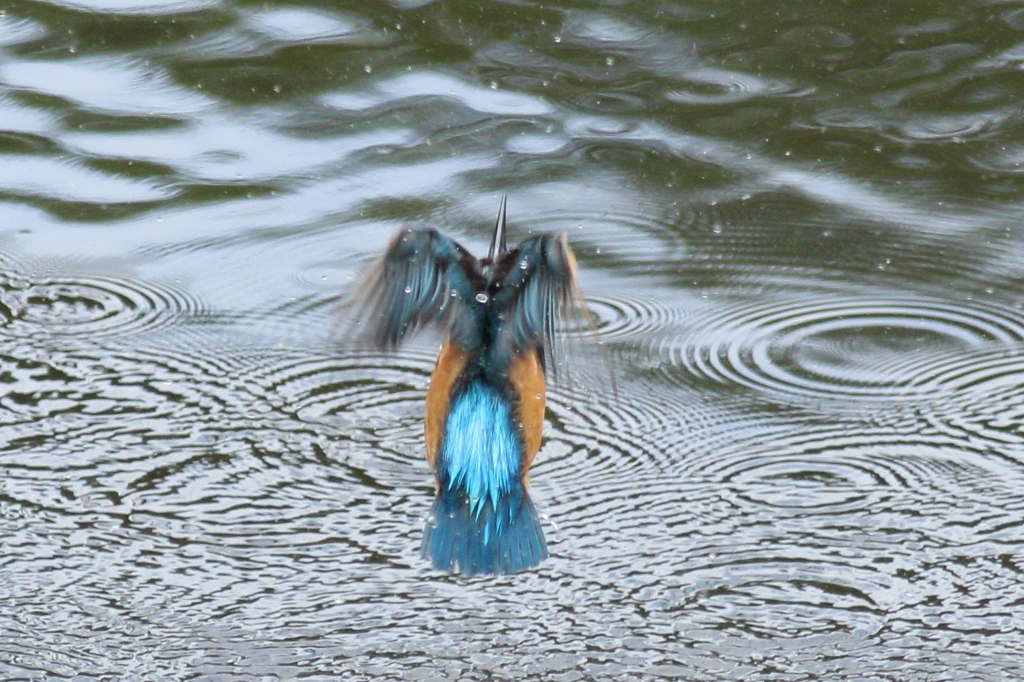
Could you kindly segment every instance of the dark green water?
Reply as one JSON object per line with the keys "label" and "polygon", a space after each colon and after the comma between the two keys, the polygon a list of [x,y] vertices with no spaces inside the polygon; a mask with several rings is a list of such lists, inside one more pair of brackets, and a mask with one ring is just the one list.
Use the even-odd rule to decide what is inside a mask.
{"label": "dark green water", "polygon": [[[2,680],[659,680],[1019,680],[1024,647],[1024,228],[1024,4],[1005,2],[564,2],[559,4],[438,2],[232,2],[228,0],[8,0],[0,8],[0,672]],[[553,554],[539,569],[515,576],[467,579],[434,573],[417,554],[433,491],[421,446],[422,403],[437,341],[429,338],[390,357],[340,351],[335,343],[337,298],[398,226],[434,225],[482,253],[501,193],[508,193],[512,238],[534,231],[568,231],[619,380],[619,397],[554,392],[532,482]]]}

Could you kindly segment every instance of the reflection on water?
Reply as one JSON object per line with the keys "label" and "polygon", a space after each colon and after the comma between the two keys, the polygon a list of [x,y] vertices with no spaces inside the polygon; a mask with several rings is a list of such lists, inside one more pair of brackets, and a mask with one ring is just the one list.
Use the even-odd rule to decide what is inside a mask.
{"label": "reflection on water", "polygon": [[[47,0],[0,8],[0,556],[0,677],[7,679],[524,679],[858,680],[1017,679],[1023,631],[1018,599],[1024,561],[1024,288],[1021,229],[1020,65],[1024,14],[1016,7],[968,2],[838,8],[818,2],[544,6],[421,2],[252,4],[195,0]],[[422,454],[422,404],[437,340],[388,356],[339,351],[333,341],[338,296],[397,226],[436,226],[480,252],[501,193],[510,193],[513,239],[532,231],[568,231],[581,263],[581,276],[619,378],[618,396],[555,390],[549,401],[544,445],[530,476],[553,556],[537,570],[513,576],[462,579],[432,572],[418,556],[419,537],[434,491]]]}

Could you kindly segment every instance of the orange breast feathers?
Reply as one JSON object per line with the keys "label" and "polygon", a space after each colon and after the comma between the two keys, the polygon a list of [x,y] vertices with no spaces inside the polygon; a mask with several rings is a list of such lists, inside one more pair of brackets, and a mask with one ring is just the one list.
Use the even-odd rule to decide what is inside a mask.
{"label": "orange breast feathers", "polygon": [[532,349],[512,360],[508,376],[520,400],[515,409],[515,417],[525,448],[523,467],[524,478],[540,447],[545,409],[545,381],[537,350]]}
{"label": "orange breast feathers", "polygon": [[[514,359],[509,368],[508,377],[519,399],[514,410],[514,418],[524,445],[523,471],[525,475],[540,448],[545,407],[545,383],[544,376],[536,350],[531,350]],[[434,469],[450,407],[450,396],[452,387],[465,369],[469,359],[468,355],[446,339],[439,354],[427,393],[425,427],[426,455],[429,466]]]}
{"label": "orange breast feathers", "polygon": [[465,369],[469,356],[445,339],[432,374],[427,394],[425,424],[426,457],[431,470],[434,470],[442,436],[450,407],[450,393],[455,382]]}

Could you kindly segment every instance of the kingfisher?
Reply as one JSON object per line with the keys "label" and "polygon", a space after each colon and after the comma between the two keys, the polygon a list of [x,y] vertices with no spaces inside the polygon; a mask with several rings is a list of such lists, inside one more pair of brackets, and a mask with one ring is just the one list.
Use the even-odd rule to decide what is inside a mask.
{"label": "kingfisher", "polygon": [[393,235],[383,255],[369,268],[350,296],[356,337],[377,350],[391,351],[424,326],[439,329],[444,336],[427,392],[424,430],[427,461],[435,477],[436,496],[425,526],[421,552],[438,570],[464,574],[508,574],[535,566],[549,556],[540,518],[529,496],[527,473],[541,445],[546,395],[546,376],[556,377],[564,350],[558,333],[560,324],[590,320],[577,279],[577,263],[565,233],[533,235],[509,250],[506,243],[506,199],[503,195],[487,256],[480,260],[455,241],[430,228],[402,229]]}

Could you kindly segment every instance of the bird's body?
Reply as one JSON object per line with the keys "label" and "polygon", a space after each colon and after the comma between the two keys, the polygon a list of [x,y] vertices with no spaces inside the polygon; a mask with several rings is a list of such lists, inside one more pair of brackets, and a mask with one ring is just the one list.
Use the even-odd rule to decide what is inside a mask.
{"label": "bird's body", "polygon": [[426,456],[439,488],[424,535],[423,553],[439,569],[465,573],[511,573],[537,564],[547,556],[547,547],[536,510],[527,492],[527,472],[540,447],[545,406],[545,373],[555,371],[555,319],[586,315],[575,277],[575,260],[564,236],[537,235],[509,251],[505,245],[505,204],[503,200],[489,256],[478,260],[457,243],[430,229],[400,231],[392,240],[383,258],[366,276],[360,295],[357,319],[362,336],[381,349],[391,349],[421,325],[436,324],[447,332],[427,393],[425,424]]}
{"label": "bird's body", "polygon": [[488,366],[486,353],[468,353],[447,340],[438,358],[427,396],[425,431],[428,463],[434,471],[439,492],[428,521],[423,544],[424,552],[438,567],[468,573],[510,573],[540,562],[548,553],[537,514],[526,491],[526,474],[540,446],[545,400],[544,376],[535,350],[515,356],[507,366]]}

